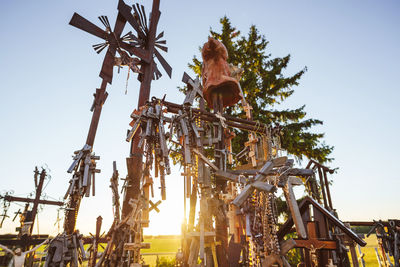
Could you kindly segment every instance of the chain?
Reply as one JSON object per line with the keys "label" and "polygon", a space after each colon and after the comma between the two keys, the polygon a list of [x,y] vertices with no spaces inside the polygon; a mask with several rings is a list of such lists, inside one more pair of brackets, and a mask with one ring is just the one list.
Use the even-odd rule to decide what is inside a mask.
{"label": "chain", "polygon": [[280,255],[280,246],[277,235],[277,229],[276,227],[277,223],[277,219],[276,212],[274,207],[275,201],[275,197],[273,193],[265,193],[263,199],[265,204],[264,207],[263,220],[264,242],[264,250],[268,255],[271,254]]}

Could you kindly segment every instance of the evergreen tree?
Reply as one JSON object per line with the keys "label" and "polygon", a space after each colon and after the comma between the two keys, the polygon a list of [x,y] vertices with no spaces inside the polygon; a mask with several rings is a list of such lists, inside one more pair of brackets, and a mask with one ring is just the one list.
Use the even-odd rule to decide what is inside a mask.
{"label": "evergreen tree", "polygon": [[[219,40],[226,46],[229,56],[228,62],[245,70],[240,81],[240,83],[246,100],[252,107],[253,119],[269,125],[276,125],[278,124],[282,126],[281,137],[281,145],[284,150],[301,160],[305,156],[316,160],[322,163],[332,160],[328,157],[334,148],[327,145],[320,140],[324,137],[324,133],[314,133],[310,132],[310,128],[315,125],[319,125],[324,122],[316,119],[306,119],[305,105],[295,109],[278,110],[277,107],[286,99],[294,93],[293,87],[298,85],[300,79],[308,69],[305,67],[301,70],[292,76],[287,77],[282,73],[287,67],[290,60],[290,55],[280,58],[272,58],[271,54],[267,53],[268,42],[263,35],[260,35],[255,25],[250,27],[249,32],[247,36],[243,36],[232,26],[230,21],[226,16],[219,20],[223,28],[220,34],[210,29],[210,33],[212,37]],[[236,153],[243,149],[244,144],[247,140],[247,133],[236,131],[238,138],[234,138],[233,148],[233,152]],[[244,109],[237,106],[226,108],[226,113],[237,117],[246,118]],[[201,76],[202,62],[195,56],[189,66],[197,75]]]}

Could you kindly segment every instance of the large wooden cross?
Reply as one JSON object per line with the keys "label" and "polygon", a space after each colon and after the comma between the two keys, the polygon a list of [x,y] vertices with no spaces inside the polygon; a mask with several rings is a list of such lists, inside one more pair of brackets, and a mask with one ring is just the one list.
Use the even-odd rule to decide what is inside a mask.
{"label": "large wooden cross", "polygon": [[[49,205],[62,206],[64,205],[64,203],[60,201],[53,201],[42,199],[41,198],[44,183],[46,176],[46,171],[43,169],[40,173],[39,171],[37,167],[36,166],[34,173],[36,190],[35,191],[35,198],[31,198],[15,197],[10,195],[6,195],[2,197],[5,201],[12,202],[16,202],[33,203],[33,205],[29,218],[25,218],[24,222],[21,223],[29,223],[30,225],[29,233],[28,236],[32,234],[34,222],[36,217],[39,204]],[[37,179],[38,175],[39,177],[39,182]]]}
{"label": "large wooden cross", "polygon": [[[150,57],[151,60],[141,62],[140,74],[139,79],[141,83],[139,93],[138,106],[137,110],[144,106],[149,99],[150,93],[151,83],[155,75],[157,77],[159,72],[156,64],[153,58],[156,57],[166,72],[171,78],[172,69],[170,66],[161,55],[156,48],[159,48],[164,51],[168,51],[166,47],[161,45],[167,42],[159,40],[163,36],[163,32],[157,35],[157,26],[161,13],[159,9],[160,4],[160,0],[153,0],[151,15],[149,19],[150,20],[148,28],[143,6],[141,16],[138,13],[139,7],[137,10],[134,6],[136,17],[145,17],[144,20],[138,21],[140,27],[135,26],[134,20],[130,19],[128,21],[138,33],[139,40],[140,38],[145,46],[141,47],[145,50],[146,55]],[[128,215],[131,209],[129,203],[130,199],[137,199],[140,194],[140,181],[142,177],[142,165],[143,149],[139,146],[140,134],[136,134],[132,139],[131,143],[130,156],[127,160],[127,166],[128,172],[126,192],[125,197],[123,201],[122,214],[123,217]],[[117,10],[129,17],[130,11],[126,13],[127,7],[121,0]]]}
{"label": "large wooden cross", "polygon": [[[139,98],[139,107],[144,105],[149,97],[151,80],[161,78],[161,74],[155,62],[155,57],[170,77],[173,70],[156,48],[160,49],[167,52],[168,48],[163,45],[167,42],[162,40],[163,32],[156,36],[156,27],[161,13],[159,10],[159,0],[154,1],[149,25],[148,27],[147,18],[143,7],[137,4],[132,6],[127,5],[123,0],[119,0],[118,5],[118,14],[113,30],[106,15],[98,18],[105,27],[104,30],[79,15],[75,12],[69,24],[106,41],[103,43],[92,46],[98,54],[107,47],[100,74],[102,81],[100,88],[96,89],[95,98],[91,110],[93,113],[86,141],[86,145],[92,150],[103,105],[107,97],[106,86],[112,82],[114,66],[128,66],[132,71],[140,73],[138,78],[141,83]],[[81,196],[75,194],[70,196],[70,206],[66,215],[65,232],[71,233],[75,230],[76,216],[76,210],[79,208]],[[132,196],[138,195],[136,187],[130,185],[132,187],[127,190],[126,199],[123,206],[123,215],[129,214],[130,206],[126,204]],[[136,32],[136,37],[131,31],[121,36],[126,23],[130,24]],[[133,140],[136,145],[132,145],[132,153],[141,152],[137,150],[137,140]],[[131,174],[130,179],[135,178]],[[120,57],[116,57],[117,52]]]}

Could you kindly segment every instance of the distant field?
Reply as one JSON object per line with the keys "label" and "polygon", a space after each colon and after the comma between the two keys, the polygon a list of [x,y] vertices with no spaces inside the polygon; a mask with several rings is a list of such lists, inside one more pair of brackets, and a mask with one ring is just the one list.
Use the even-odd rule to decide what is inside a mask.
{"label": "distant field", "polygon": [[[145,238],[145,242],[151,243],[151,249],[143,250],[143,253],[173,252],[177,252],[180,247],[180,238],[177,236],[157,236]],[[377,240],[375,235],[372,235],[364,240],[368,243],[365,247],[361,247],[362,253],[365,254],[364,258],[367,267],[379,266],[377,260],[374,248],[378,246]],[[151,266],[155,266],[156,262],[157,256],[144,256],[145,262]],[[159,257],[166,257],[171,258],[175,256],[175,255],[166,256],[161,254]],[[359,255],[357,249],[357,257]],[[351,262],[351,257],[349,254],[350,260]],[[391,260],[393,264],[393,259],[391,259]]]}
{"label": "distant field", "polygon": [[158,257],[174,258],[176,253],[180,247],[181,241],[180,236],[145,236],[144,243],[151,243],[151,248],[140,251],[144,254],[143,257],[145,263],[151,266],[156,266],[157,255],[145,255],[146,253],[150,254],[161,253],[172,253],[168,255],[158,255]]}
{"label": "distant field", "polygon": [[[179,236],[145,236],[144,242],[152,244],[150,249],[142,250],[143,256],[145,263],[151,266],[156,266],[157,256],[155,254],[159,254],[158,257],[174,258],[176,253],[180,247],[180,243],[181,241]],[[378,265],[374,248],[377,247],[377,240],[375,235],[371,235],[371,236],[365,239],[367,245],[361,248],[362,252],[365,254],[364,258],[367,267],[379,266]],[[44,246],[37,251],[42,252]],[[155,255],[145,255],[147,254],[153,254]],[[0,252],[1,255],[5,252]],[[351,258],[349,254],[350,260]],[[358,256],[358,249],[357,254]]]}
{"label": "distant field", "polygon": [[[364,258],[367,267],[374,266],[379,266],[374,248],[379,246],[378,245],[378,244],[376,236],[373,234],[367,238],[363,239],[367,242],[367,245],[365,247],[361,247],[361,251],[365,254]],[[358,258],[359,256],[358,249],[356,249],[357,253]],[[394,263],[393,258],[391,258],[392,265]],[[351,259],[350,253],[349,255],[350,259]]]}

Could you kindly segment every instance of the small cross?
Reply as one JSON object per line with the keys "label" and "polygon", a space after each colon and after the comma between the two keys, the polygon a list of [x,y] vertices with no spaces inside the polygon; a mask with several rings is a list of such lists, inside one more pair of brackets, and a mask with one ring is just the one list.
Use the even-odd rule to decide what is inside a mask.
{"label": "small cross", "polygon": [[266,174],[271,170],[273,169],[274,165],[273,161],[268,161],[260,170],[256,176],[254,180],[254,182],[247,184],[245,187],[232,203],[238,207],[240,207],[246,200],[254,191],[254,189],[261,190],[259,191],[271,192],[275,190],[275,186],[272,185],[265,182],[267,178]]}
{"label": "small cross", "polygon": [[252,165],[254,168],[257,164],[256,159],[256,145],[258,141],[258,139],[254,133],[249,133],[248,138],[249,136],[249,141],[245,142],[245,146],[250,148],[249,155],[249,156],[251,160]]}
{"label": "small cross", "polygon": [[244,111],[245,109],[247,119],[252,119],[252,116],[251,111],[254,109],[246,102],[243,107]]}
{"label": "small cross", "polygon": [[149,202],[151,207],[150,207],[149,211],[152,211],[154,209],[158,214],[160,211],[158,207],[157,207],[160,203],[161,205],[161,200],[160,200],[155,203],[154,203],[150,200]]}
{"label": "small cross", "polygon": [[199,97],[203,98],[203,94],[202,87],[200,83],[198,76],[194,81],[185,71],[183,75],[182,81],[187,84],[188,88],[185,99],[183,104],[193,105],[193,102],[196,97],[197,96],[201,96]]}

